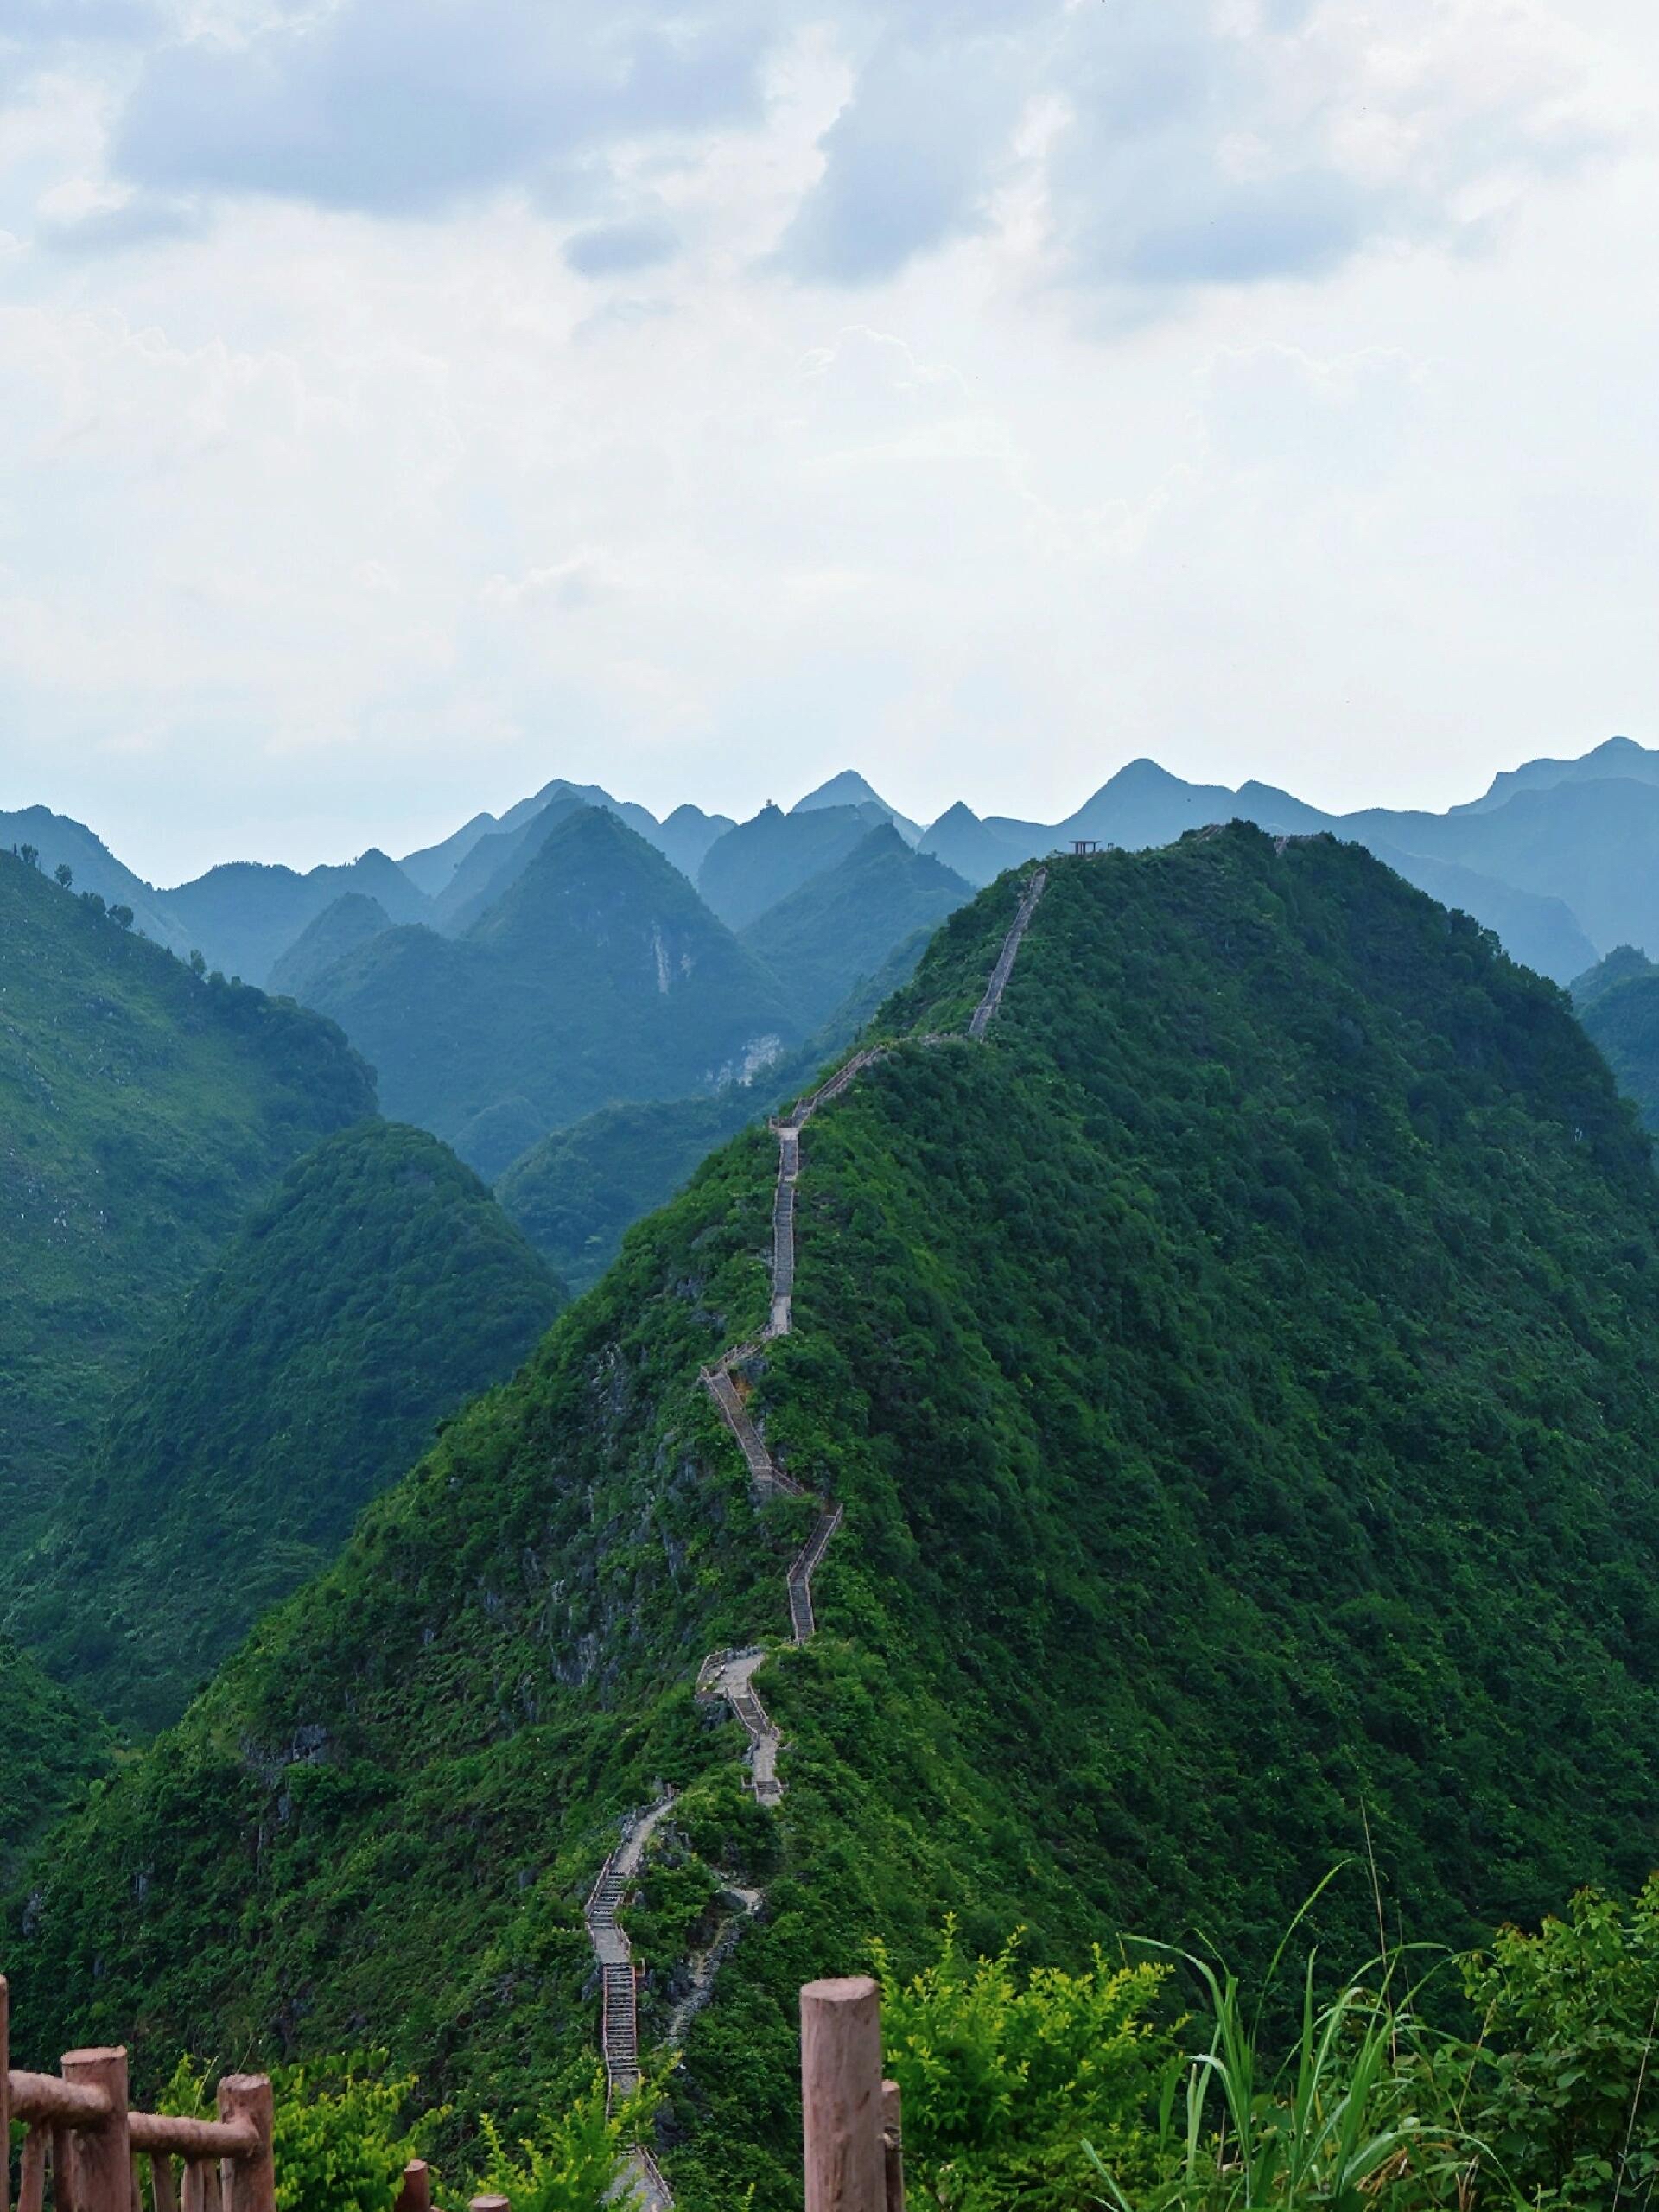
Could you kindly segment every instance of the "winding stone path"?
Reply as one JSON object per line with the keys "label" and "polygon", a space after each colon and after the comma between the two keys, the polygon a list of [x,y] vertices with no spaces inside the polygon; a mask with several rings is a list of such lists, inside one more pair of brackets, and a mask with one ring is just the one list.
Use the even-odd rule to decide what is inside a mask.
{"label": "winding stone path", "polygon": [[1006,937],[984,995],[969,1022],[969,1033],[972,1039],[982,1039],[999,1007],[1025,933],[1046,883],[1046,869],[1039,868],[1029,880],[1023,895],[1014,921]]}
{"label": "winding stone path", "polygon": [[[772,1459],[746,1406],[733,1371],[772,1341],[791,1334],[796,1249],[796,1202],[802,1130],[813,1115],[842,1094],[865,1069],[888,1055],[891,1047],[874,1046],[855,1052],[814,1091],[797,1102],[790,1119],[772,1124],[779,1143],[779,1169],[773,1198],[770,1316],[759,1338],[733,1348],[700,1371],[700,1381],[735,1440],[757,1490],[812,1495]],[[601,1868],[585,1910],[587,1927],[603,1981],[601,2045],[611,2099],[630,2095],[639,2082],[636,1969],[627,1936],[615,1921],[639,1869],[649,1838],[675,1802],[671,1791],[626,1828],[623,1840]],[[777,1768],[783,1739],[753,1688],[753,1675],[771,1655],[766,1645],[711,1653],[700,1668],[696,1688],[699,1698],[722,1700],[747,1732],[752,1787],[760,1805],[776,1808],[785,1789]],[[844,1516],[841,1503],[819,1497],[820,1518],[785,1575],[793,1643],[803,1646],[816,1631],[811,1580]],[[967,1034],[982,1040],[998,1010],[1027,929],[1047,880],[1040,867],[1028,880]],[[626,2173],[645,2212],[672,2212],[673,2196],[648,2150],[638,2145],[630,2154]],[[694,1975],[694,1999],[677,2009],[669,2031],[671,2045],[707,1997],[715,1971],[739,1923],[715,1943]],[[749,1918],[760,1909],[762,1892],[735,1890]],[[952,1040],[931,1033],[917,1041],[930,1047]]]}

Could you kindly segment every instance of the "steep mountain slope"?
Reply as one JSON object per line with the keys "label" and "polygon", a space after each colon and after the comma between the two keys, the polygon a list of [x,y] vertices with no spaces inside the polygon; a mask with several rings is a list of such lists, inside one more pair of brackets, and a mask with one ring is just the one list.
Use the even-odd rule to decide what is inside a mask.
{"label": "steep mountain slope", "polygon": [[0,1887],[10,1887],[28,1850],[87,1783],[107,1770],[114,1749],[109,1730],[87,1706],[48,1680],[35,1663],[8,1637],[0,1635]]}
{"label": "steep mountain slope", "polygon": [[871,831],[841,860],[810,878],[744,928],[739,939],[773,969],[803,1026],[813,1027],[828,1018],[861,980],[879,972],[894,949],[922,931],[930,931],[973,894],[969,885],[936,859],[913,851],[895,827],[885,823]]}
{"label": "steep mountain slope", "polygon": [[427,899],[386,855],[372,849],[348,865],[321,865],[301,874],[285,867],[250,862],[226,863],[164,894],[166,906],[212,966],[248,982],[264,985],[278,960],[314,919],[343,894],[353,892],[376,900],[396,924],[413,923],[427,912]]}
{"label": "steep mountain slope", "polygon": [[359,893],[346,893],[324,908],[274,964],[268,982],[272,995],[289,995],[305,1002],[312,985],[340,959],[394,925],[379,902]]}
{"label": "steep mountain slope", "polygon": [[72,1483],[23,1573],[13,1625],[52,1669],[124,1726],[148,1733],[177,1718],[188,1695],[264,1611],[331,1559],[365,1501],[405,1469],[429,1440],[433,1423],[513,1371],[565,1302],[558,1284],[474,1176],[431,1136],[374,1122],[337,1135],[305,1156],[230,1243],[118,1402],[95,1456]]}
{"label": "steep mountain slope", "polygon": [[805,1046],[788,1052],[747,1087],[732,1085],[712,1096],[609,1105],[541,1140],[515,1161],[496,1182],[498,1198],[555,1271],[576,1294],[587,1289],[610,1266],[628,1228],[677,1194],[705,1158],[728,1139],[809,1088],[817,1069],[847,1046],[889,996],[911,979],[931,932],[923,929],[893,950],[879,969],[859,985]]}
{"label": "steep mountain slope", "polygon": [[1572,980],[1571,995],[1576,1010],[1580,1014],[1628,981],[1659,975],[1659,966],[1636,947],[1620,945]]}
{"label": "steep mountain slope", "polygon": [[1582,1024],[1610,1065],[1621,1090],[1632,1099],[1647,1128],[1659,1131],[1659,969],[1627,947],[1620,949],[1574,986],[1573,997]]}
{"label": "steep mountain slope", "polygon": [[247,1210],[301,1152],[327,1133],[374,1111],[372,1077],[334,1027],[250,990],[198,979],[174,957],[121,927],[22,862],[0,853],[0,1593],[15,1573],[28,1535],[95,1434],[114,1390]]}
{"label": "steep mountain slope", "polygon": [[[557,799],[607,809],[664,854],[688,879],[694,880],[703,854],[717,836],[734,825],[728,817],[706,814],[696,805],[680,805],[660,824],[646,808],[616,800],[600,786],[573,784],[556,778],[499,817],[479,813],[448,838],[404,856],[398,865],[422,890],[436,900],[454,885],[458,871],[480,842],[493,836],[507,837],[525,827]],[[475,896],[482,885],[475,875],[468,897]],[[508,849],[496,847],[497,865]],[[504,875],[495,895],[512,880]],[[527,857],[528,848],[518,847],[521,858]],[[450,899],[451,911],[465,901]]]}
{"label": "steep mountain slope", "polygon": [[124,905],[133,910],[136,928],[152,940],[183,956],[191,949],[183,925],[170,911],[164,895],[128,869],[87,826],[38,805],[10,812],[0,811],[0,849],[11,850],[30,844],[39,853],[41,871],[50,876],[60,865],[70,868],[77,893],[95,893],[108,906]]}
{"label": "steep mountain slope", "polygon": [[815,874],[842,860],[885,817],[877,806],[829,807],[786,815],[770,803],[759,814],[726,833],[709,848],[698,873],[697,888],[710,908],[734,930],[741,930]]}
{"label": "steep mountain slope", "polygon": [[[936,858],[976,887],[982,887],[1038,849],[1023,837],[1013,843],[995,835],[963,803],[957,802],[926,830],[919,847],[921,853]],[[1051,836],[1040,841],[1044,851],[1054,842]]]}
{"label": "steep mountain slope", "polygon": [[1643,780],[1567,781],[1546,789],[1522,789],[1488,810],[1446,816],[1372,810],[1344,817],[1333,825],[1340,835],[1392,843],[1405,850],[1458,863],[1524,891],[1566,901],[1593,945],[1609,949],[1620,943],[1659,946],[1659,874],[1653,864],[1659,845],[1659,785]]}
{"label": "steep mountain slope", "polygon": [[694,884],[707,852],[717,839],[735,826],[732,819],[720,813],[708,814],[694,804],[683,804],[676,808],[653,832],[641,832]]}
{"label": "steep mountain slope", "polygon": [[[690,1987],[679,1963],[735,1923],[720,1891],[735,1876],[766,1892],[687,2031],[664,2158],[686,2212],[792,2201],[796,1983],[857,1962],[867,1930],[912,1955],[930,1918],[955,1909],[971,1942],[1024,1920],[1038,1955],[1122,1926],[1202,1927],[1236,1958],[1260,1960],[1317,1877],[1373,1833],[1393,1911],[1427,1938],[1543,1909],[1582,1879],[1645,1871],[1659,1768],[1659,1503],[1650,1476],[1659,1325],[1659,1198],[1645,1141],[1560,997],[1356,849],[1236,829],[1155,854],[1054,863],[988,1044],[961,1040],[1014,910],[1010,880],[952,915],[880,1029],[909,1037],[818,1112],[800,1140],[793,1334],[760,1344],[779,1145],[759,1130],[737,1137],[557,1324],[524,1374],[452,1425],[414,1476],[374,1504],[338,1565],[264,1624],[180,1726],[59,1835],[10,1955],[39,2033],[141,2028],[143,2047],[317,2048],[379,2037],[466,2107],[544,2105],[589,2062],[596,2012],[582,1906],[622,1816],[671,1786],[631,1923],[649,2038]],[[698,1370],[747,1336],[736,1373],[772,1455],[846,1512],[817,1579],[817,1637],[787,1651],[783,1569],[817,1512],[807,1498],[754,1497]],[[770,1810],[740,1789],[742,1732],[693,1694],[702,1656],[763,1638],[784,1791]],[[1327,1893],[1325,1932],[1358,1948],[1375,1908],[1361,1880]]]}
{"label": "steep mountain slope", "polygon": [[530,864],[552,830],[587,803],[573,792],[558,791],[524,822],[487,833],[475,842],[432,904],[432,924],[449,934],[461,934],[509,889]]}
{"label": "steep mountain slope", "polygon": [[842,806],[873,806],[893,824],[908,845],[914,847],[921,842],[923,827],[900,813],[877,793],[864,777],[854,771],[842,771],[798,799],[791,810],[791,814]]}
{"label": "steep mountain slope", "polygon": [[800,1031],[772,977],[709,912],[677,869],[607,810],[582,807],[551,829],[522,874],[461,939],[448,940],[424,928],[395,930],[347,956],[313,987],[313,1002],[334,1016],[377,1069],[385,1110],[445,1136],[484,1175],[497,1175],[541,1135],[613,1099],[677,1096],[752,1075]]}
{"label": "steep mountain slope", "polygon": [[1402,850],[1374,837],[1364,842],[1376,856],[1439,902],[1466,912],[1497,934],[1511,958],[1563,984],[1581,973],[1595,949],[1564,900],[1522,890],[1460,865]]}

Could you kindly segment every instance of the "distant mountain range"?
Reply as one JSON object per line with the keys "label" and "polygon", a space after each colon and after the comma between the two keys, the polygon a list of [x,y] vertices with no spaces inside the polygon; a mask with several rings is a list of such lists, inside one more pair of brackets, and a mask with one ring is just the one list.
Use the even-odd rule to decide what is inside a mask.
{"label": "distant mountain range", "polygon": [[975,813],[960,801],[926,827],[905,817],[855,771],[841,771],[783,811],[769,803],[744,824],[687,804],[663,819],[596,786],[555,779],[500,816],[480,812],[442,841],[393,859],[373,849],[350,863],[296,870],[232,861],[169,891],[148,885],[122,864],[90,829],[38,805],[0,816],[0,844],[35,846],[47,870],[67,864],[78,887],[131,907],[138,930],[181,953],[199,946],[210,966],[256,983],[293,985],[294,970],[280,963],[340,897],[374,899],[390,926],[416,924],[459,936],[512,888],[554,821],[582,805],[609,811],[671,861],[727,924],[740,930],[849,850],[861,832],[882,821],[975,888],[1033,856],[1084,839],[1129,849],[1165,844],[1188,829],[1239,817],[1280,835],[1325,830],[1366,847],[1442,902],[1460,906],[1497,932],[1516,958],[1565,982],[1622,942],[1659,948],[1659,752],[1617,735],[1578,758],[1540,758],[1496,776],[1484,795],[1442,812],[1376,808],[1335,815],[1260,781],[1230,786],[1188,783],[1146,758],[1129,762],[1060,822]]}
{"label": "distant mountain range", "polygon": [[394,859],[381,850],[308,871],[232,861],[169,891],[146,885],[84,826],[38,805],[0,817],[0,843],[34,847],[45,870],[67,867],[76,887],[132,911],[135,929],[179,953],[328,1013],[377,1071],[386,1108],[448,1139],[480,1173],[494,1178],[545,1138],[615,1103],[707,1098],[800,1046],[912,936],[929,929],[1005,870],[1082,840],[1128,849],[1163,846],[1193,828],[1242,817],[1277,836],[1325,832],[1363,846],[1413,884],[1490,927],[1521,963],[1566,983],[1621,944],[1659,950],[1659,753],[1618,736],[1577,759],[1539,759],[1497,776],[1483,796],[1442,813],[1376,808],[1336,816],[1259,781],[1230,787],[1184,781],[1147,758],[1129,762],[1059,823],[976,813],[959,801],[928,826],[905,817],[857,772],[842,771],[785,810],[769,802],[745,823],[684,804],[663,819],[596,786],[554,779],[499,816],[480,812],[439,842]]}

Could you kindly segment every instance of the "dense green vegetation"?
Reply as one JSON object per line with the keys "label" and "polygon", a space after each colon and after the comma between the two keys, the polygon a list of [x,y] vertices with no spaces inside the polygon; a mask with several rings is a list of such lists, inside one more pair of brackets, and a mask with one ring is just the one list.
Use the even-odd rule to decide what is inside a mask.
{"label": "dense green vegetation", "polygon": [[555,824],[503,896],[457,940],[421,926],[390,931],[349,954],[312,986],[312,1001],[335,1018],[377,1069],[385,1109],[445,1136],[481,1173],[494,1177],[543,1135],[619,1097],[656,1098],[712,1090],[753,1069],[801,1032],[772,976],[706,908],[673,865],[608,811],[583,806]]}
{"label": "dense green vegetation", "polygon": [[28,1847],[34,1844],[84,1784],[105,1769],[113,1749],[108,1729],[86,1705],[44,1675],[34,1659],[7,1637],[0,1636],[0,1884],[10,1884]]}
{"label": "dense green vegetation", "polygon": [[770,803],[752,818],[729,830],[710,845],[699,867],[696,887],[709,907],[734,930],[741,930],[813,876],[846,858],[872,830],[883,825],[887,818],[879,805],[815,807],[804,812],[785,814]]}
{"label": "dense green vegetation", "polygon": [[119,1385],[243,1215],[317,1138],[374,1110],[372,1075],[332,1025],[251,990],[203,977],[23,861],[0,852],[0,1593],[10,1599],[24,1546],[71,1470],[85,1458]]}
{"label": "dense green vegetation", "polygon": [[1574,982],[1572,994],[1581,1020],[1611,1068],[1621,1089],[1634,1101],[1645,1125],[1659,1130],[1659,968],[1633,947],[1621,946]]}
{"label": "dense green vegetation", "polygon": [[969,885],[937,861],[912,850],[896,830],[885,823],[865,836],[844,858],[811,877],[741,931],[741,941],[772,966],[800,1020],[811,1027],[826,1020],[859,982],[880,971],[895,947],[932,928],[973,894]]}
{"label": "dense green vegetation", "polygon": [[514,1370],[564,1302],[557,1283],[475,1177],[440,1142],[422,1132],[375,1122],[335,1135],[301,1160],[226,1248],[118,1401],[96,1452],[72,1479],[21,1574],[13,1623],[51,1668],[125,1727],[146,1733],[177,1718],[191,1693],[265,1609],[332,1559],[363,1504],[419,1455],[437,1421]]}
{"label": "dense green vegetation", "polygon": [[[1652,1485],[1659,1204],[1646,1141],[1558,993],[1353,848],[1232,830],[1159,853],[1055,863],[989,1045],[901,1047],[812,1124],[804,1147],[795,1335],[754,1363],[755,1401],[774,1450],[848,1508],[818,1583],[820,1635],[765,1669],[789,1788],[775,1817],[741,1790],[738,1730],[693,1699],[704,1651],[786,1632],[781,1573],[810,1514],[796,1500],[756,1509],[696,1373],[763,1315],[774,1147],[753,1129],[712,1158],[555,1327],[523,1374],[452,1423],[413,1475],[371,1506],[338,1564],[264,1623],[181,1722],[58,1836],[12,1955],[27,2004],[76,2034],[314,2052],[375,2035],[457,2112],[556,2109],[588,2078],[595,2015],[580,1904],[622,1813],[677,1783],[632,1916],[650,2037],[686,1987],[679,1963],[730,1923],[733,1875],[766,1890],[687,2037],[662,2139],[686,2212],[790,2202],[795,2160],[794,1990],[809,1974],[856,1966],[878,1932],[905,1974],[951,1909],[971,1950],[1023,1922],[1033,1964],[1067,1964],[1121,1928],[1205,1933],[1252,1971],[1331,1861],[1375,1839],[1389,1924],[1459,1944],[1505,1916],[1531,1921],[1585,1878],[1640,1879],[1659,1769],[1659,1506]],[[880,1026],[893,1034],[958,1027],[981,992],[1017,896],[1007,878],[950,918]],[[1336,1885],[1309,1926],[1347,1959],[1370,1948],[1376,1906],[1359,1885]]]}
{"label": "dense green vegetation", "polygon": [[509,1168],[495,1186],[503,1207],[575,1294],[588,1288],[613,1262],[626,1228],[673,1196],[712,1150],[761,1115],[772,1094],[732,1085],[715,1095],[608,1106],[543,1139]]}
{"label": "dense green vegetation", "polygon": [[[948,1929],[936,1960],[906,1980],[881,1949],[885,2061],[903,2091],[907,2197],[964,2212],[1361,2212],[1380,2202],[1397,2212],[1589,2212],[1652,2204],[1659,2185],[1659,1877],[1627,1904],[1588,1889],[1533,1932],[1506,1926],[1483,1948],[1463,1954],[1389,1938],[1341,1979],[1290,1929],[1268,1981],[1244,1984],[1211,1953],[1181,1954],[1151,1939],[1128,1939],[1134,1966],[1095,1956],[1084,1972],[1020,1971],[1015,1942],[994,1958],[969,1959]],[[1363,1879],[1360,1869],[1336,1869],[1331,1879]],[[1434,2019],[1451,2003],[1457,2026]]]}

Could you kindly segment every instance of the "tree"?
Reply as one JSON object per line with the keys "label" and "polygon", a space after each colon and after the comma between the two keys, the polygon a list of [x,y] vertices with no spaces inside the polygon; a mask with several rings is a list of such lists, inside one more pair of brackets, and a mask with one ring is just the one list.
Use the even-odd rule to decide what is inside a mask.
{"label": "tree", "polygon": [[105,912],[105,902],[100,894],[94,891],[87,890],[80,894],[81,901],[96,914],[102,915]]}
{"label": "tree", "polygon": [[188,955],[188,965],[193,975],[200,978],[205,976],[207,968],[206,958],[199,949],[193,949]]}
{"label": "tree", "polygon": [[32,843],[26,842],[16,848],[19,857],[29,866],[38,867],[40,861],[39,849]]}
{"label": "tree", "polygon": [[110,918],[115,921],[124,930],[131,929],[135,918],[133,910],[124,904],[114,904],[108,908]]}
{"label": "tree", "polygon": [[58,884],[67,891],[73,887],[73,874],[72,868],[67,863],[60,862],[54,871],[54,878]]}

